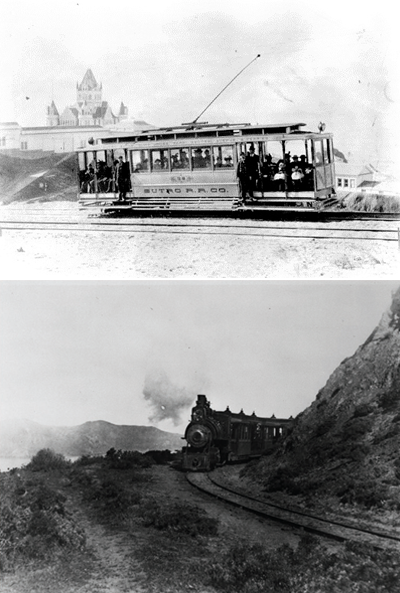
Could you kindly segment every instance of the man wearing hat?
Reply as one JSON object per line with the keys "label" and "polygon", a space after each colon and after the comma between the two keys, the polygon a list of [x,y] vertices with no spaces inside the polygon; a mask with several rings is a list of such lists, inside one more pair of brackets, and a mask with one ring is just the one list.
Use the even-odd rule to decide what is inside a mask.
{"label": "man wearing hat", "polygon": [[123,157],[120,156],[116,165],[115,174],[115,178],[118,189],[119,195],[119,201],[125,201],[126,194],[129,189],[130,183],[130,175],[129,164],[123,161]]}
{"label": "man wearing hat", "polygon": [[255,154],[254,144],[250,144],[249,152],[246,158],[246,163],[248,179],[248,189],[250,197],[253,198],[253,193],[257,186],[257,182],[259,178],[260,172],[259,156]]}
{"label": "man wearing hat", "polygon": [[237,167],[237,175],[239,182],[240,194],[243,202],[246,198],[247,192],[248,178],[248,174],[246,162],[246,155],[242,152],[240,155],[239,161]]}

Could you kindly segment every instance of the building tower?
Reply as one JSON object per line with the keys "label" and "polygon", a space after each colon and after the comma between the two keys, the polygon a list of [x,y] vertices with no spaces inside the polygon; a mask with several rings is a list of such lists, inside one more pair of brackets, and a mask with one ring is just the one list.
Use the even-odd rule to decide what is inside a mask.
{"label": "building tower", "polygon": [[98,84],[90,68],[88,69],[85,74],[81,83],[76,85],[77,91],[77,102],[79,106],[85,105],[86,109],[92,112],[102,104],[102,83]]}
{"label": "building tower", "polygon": [[124,104],[122,101],[121,103],[118,115],[118,121],[124,120],[128,118],[128,107],[124,105]]}
{"label": "building tower", "polygon": [[47,107],[47,112],[46,125],[49,126],[58,126],[60,122],[59,117],[59,113],[54,102],[54,100],[52,100],[51,105]]}

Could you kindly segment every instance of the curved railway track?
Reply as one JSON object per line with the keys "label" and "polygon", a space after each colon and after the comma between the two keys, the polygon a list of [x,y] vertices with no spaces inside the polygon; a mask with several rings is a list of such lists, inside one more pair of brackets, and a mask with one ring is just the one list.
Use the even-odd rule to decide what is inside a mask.
{"label": "curved railway track", "polygon": [[0,230],[62,232],[84,232],[141,233],[190,234],[260,237],[272,237],[298,239],[317,239],[326,240],[339,239],[345,241],[351,240],[399,242],[399,230],[394,228],[358,228],[354,225],[349,227],[327,226],[303,225],[299,226],[289,225],[252,224],[232,222],[232,224],[206,221],[186,222],[162,221],[153,222],[144,221],[126,222],[122,220],[108,220],[104,221],[94,220],[85,221],[79,220],[59,220],[49,219],[34,220],[2,219],[0,223]]}
{"label": "curved railway track", "polygon": [[187,481],[199,490],[223,501],[250,512],[263,518],[276,521],[332,539],[339,541],[354,540],[359,542],[368,543],[378,548],[400,550],[400,535],[395,535],[374,530],[370,530],[363,528],[357,528],[343,522],[329,520],[302,512],[298,510],[288,509],[273,503],[264,501],[255,497],[240,493],[222,484],[209,474],[203,473],[186,473]]}

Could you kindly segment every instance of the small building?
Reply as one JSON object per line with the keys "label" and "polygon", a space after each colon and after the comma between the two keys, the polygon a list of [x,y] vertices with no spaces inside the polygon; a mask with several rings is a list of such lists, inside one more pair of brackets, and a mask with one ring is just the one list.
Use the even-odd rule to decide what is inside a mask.
{"label": "small building", "polygon": [[21,149],[21,144],[20,136],[21,126],[16,122],[0,122],[0,150],[15,149]]}
{"label": "small building", "polygon": [[356,162],[343,162],[338,159],[335,163],[336,189],[338,191],[344,191],[348,192],[352,190],[359,189],[372,188],[385,179],[387,177],[376,169],[373,165]]}

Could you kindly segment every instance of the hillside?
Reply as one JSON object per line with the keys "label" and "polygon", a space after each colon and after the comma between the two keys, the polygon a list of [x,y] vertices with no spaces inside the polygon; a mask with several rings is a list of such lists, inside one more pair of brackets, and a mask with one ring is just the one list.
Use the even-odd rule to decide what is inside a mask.
{"label": "hillside", "polygon": [[103,421],[87,422],[81,425],[70,427],[56,427],[46,426],[26,420],[17,420],[13,421],[0,421],[0,457],[29,457],[37,453],[41,448],[49,448],[64,455],[76,456],[85,455],[102,455],[111,448],[126,450],[136,450],[142,452],[153,449],[168,449],[172,450],[181,448],[182,444],[180,435],[159,430],[155,427],[139,426],[116,425]]}
{"label": "hillside", "polygon": [[365,508],[379,507],[385,510],[400,510],[400,459],[398,454],[400,446],[400,288],[393,296],[392,304],[370,336],[350,358],[344,360],[329,378],[325,386],[321,389],[312,405],[296,418],[293,430],[275,453],[247,471],[247,476],[260,481],[268,492],[282,492],[303,496],[303,500],[321,501],[331,499],[332,503],[354,505]]}
{"label": "hillside", "polygon": [[13,154],[0,154],[0,199],[5,204],[15,201],[34,199],[41,201],[58,200],[76,200],[78,188],[77,175],[77,167],[75,154],[55,154],[51,152],[44,152],[38,151],[27,154],[21,151],[13,151]]}

